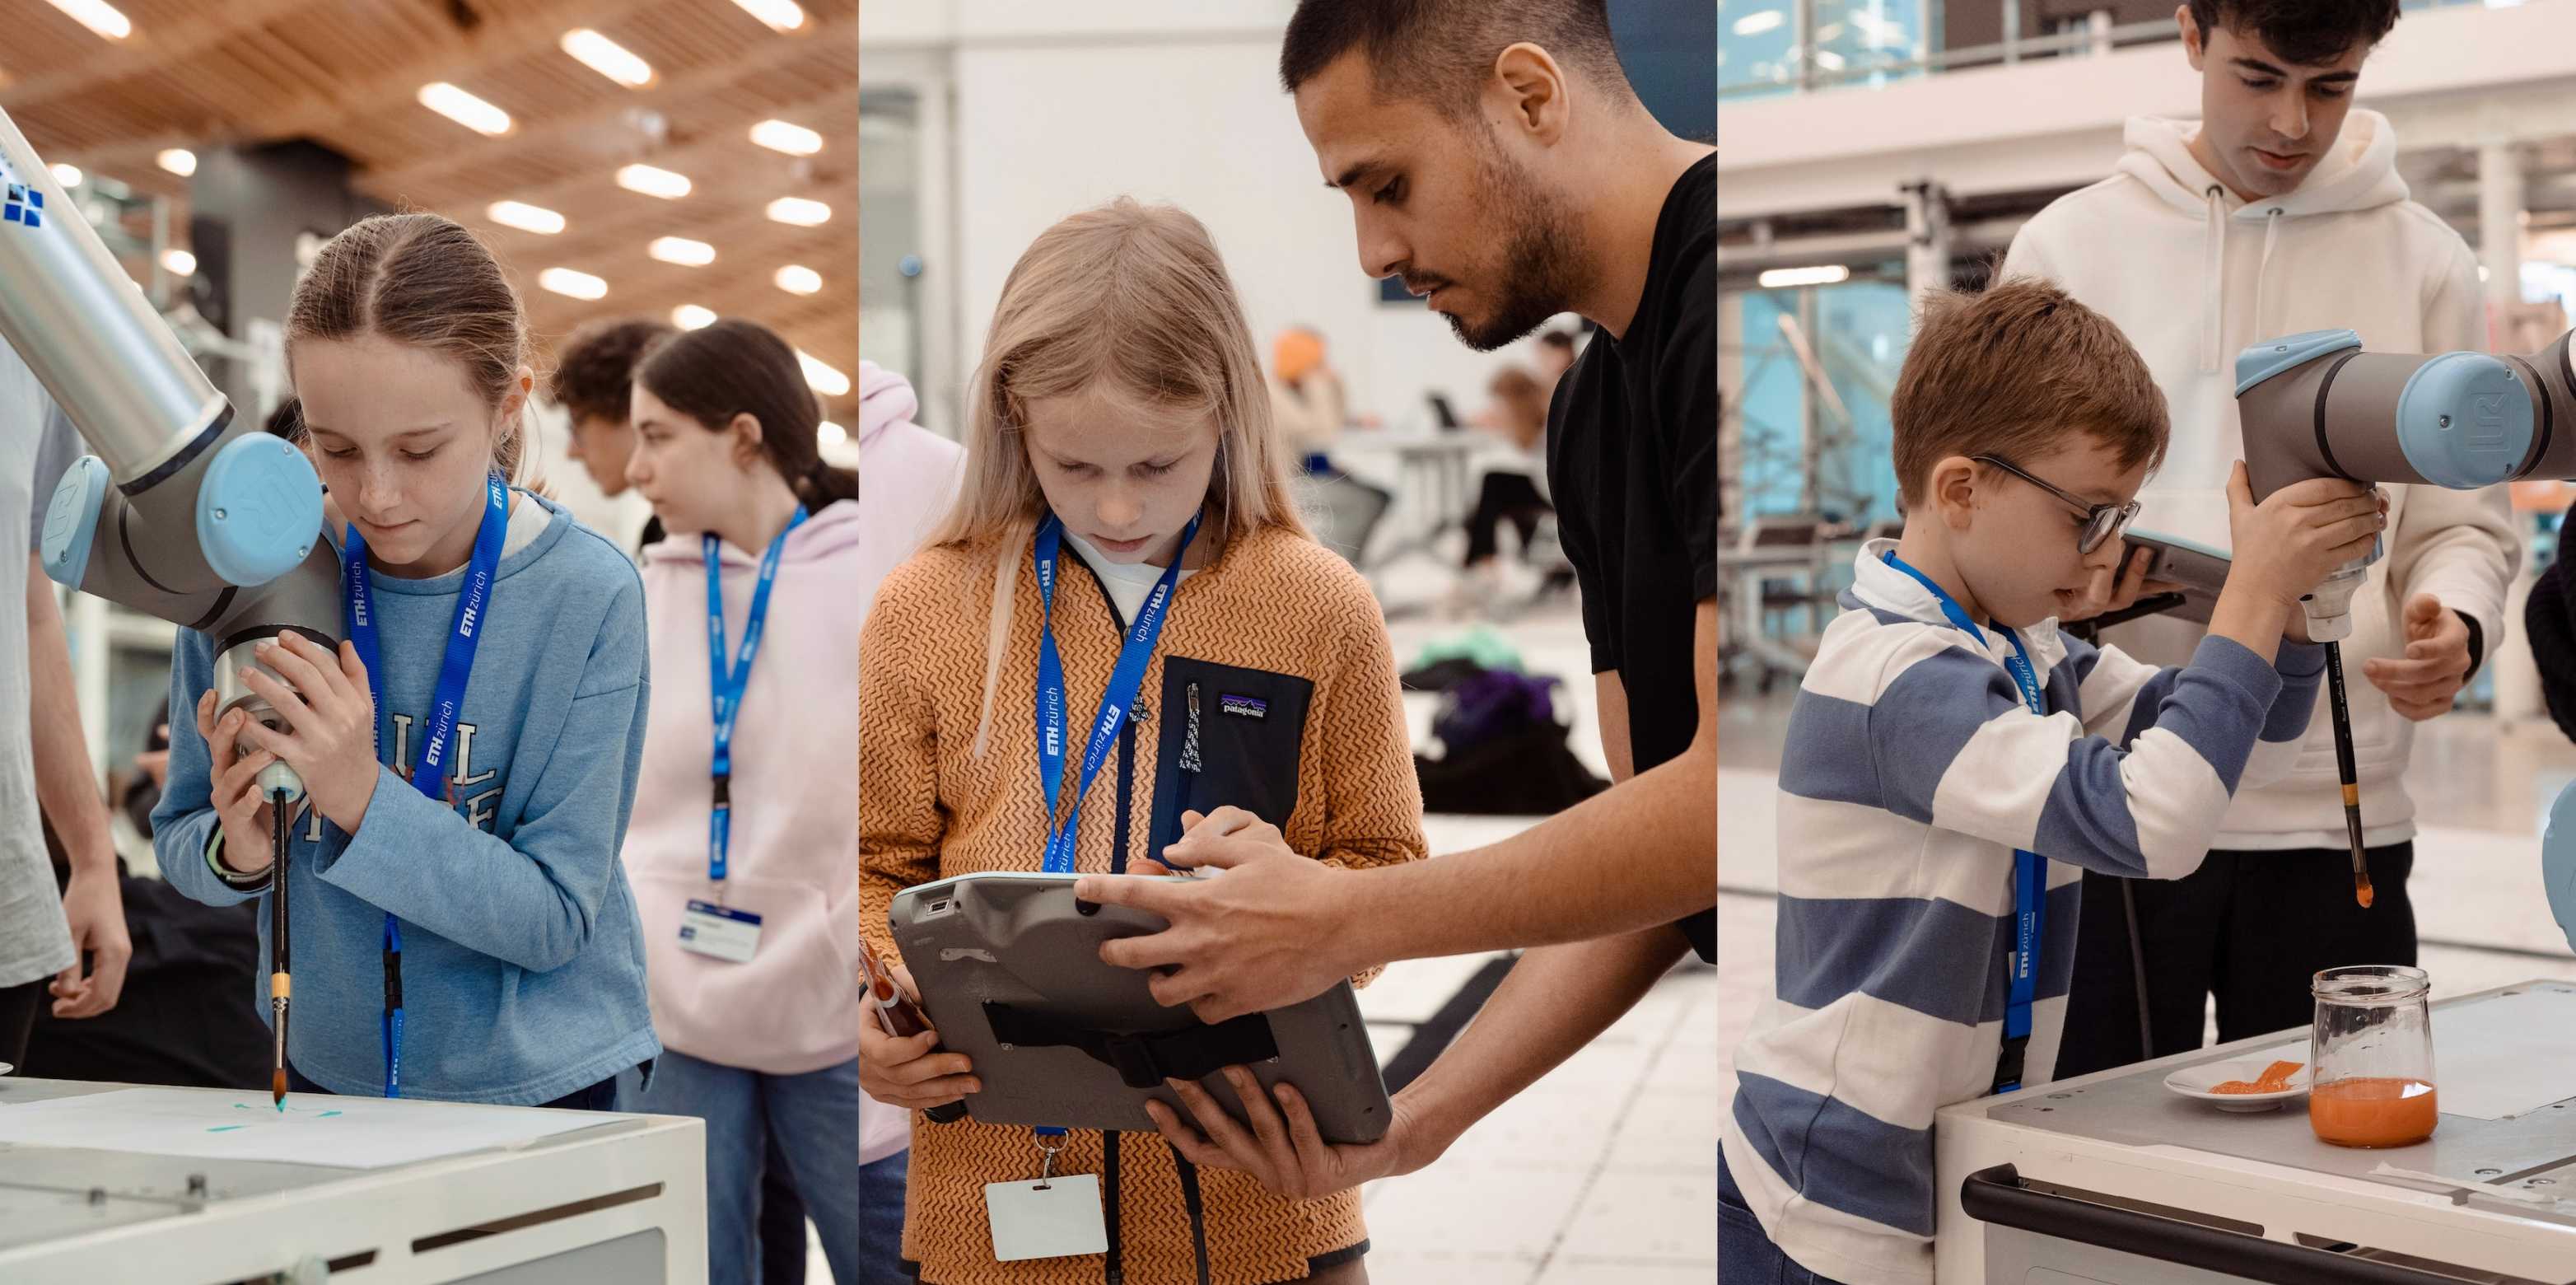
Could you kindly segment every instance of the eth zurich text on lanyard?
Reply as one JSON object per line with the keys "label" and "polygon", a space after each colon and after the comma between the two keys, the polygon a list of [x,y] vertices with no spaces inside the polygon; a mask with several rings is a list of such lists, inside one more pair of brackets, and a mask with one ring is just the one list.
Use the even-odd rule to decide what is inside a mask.
{"label": "eth zurich text on lanyard", "polygon": [[702,537],[707,584],[714,747],[712,766],[714,804],[711,814],[709,879],[721,890],[728,875],[731,758],[730,751],[743,694],[762,638],[770,596],[786,539],[808,516],[805,506],[799,505],[783,530],[770,543],[762,559],[745,627],[741,652],[728,676],[718,537],[710,533]]}
{"label": "eth zurich text on lanyard", "polygon": [[[1040,776],[1050,824],[1042,869],[1051,874],[1072,873],[1080,802],[1102,767],[1135,701],[1164,622],[1184,557],[1201,521],[1192,517],[1168,566],[1131,624],[1092,726],[1070,804],[1060,828],[1054,824],[1065,765],[1066,694],[1063,670],[1052,630],[1052,605],[1063,527],[1052,513],[1038,527],[1032,553],[1043,606],[1036,710]],[[1061,1137],[1064,1129],[1042,1126],[1036,1130],[1042,1138]]]}
{"label": "eth zurich text on lanyard", "polygon": [[[445,649],[411,784],[431,800],[443,800],[448,767],[447,752],[456,724],[481,633],[490,620],[490,594],[506,533],[510,494],[504,479],[495,474],[487,476],[487,501]],[[384,722],[391,716],[385,700],[381,650],[369,579],[366,545],[354,523],[347,528],[343,557],[348,633],[367,672],[376,714],[375,741],[379,763],[385,760]],[[390,912],[385,915],[383,955],[385,997],[382,1033],[386,1073],[385,1097],[400,1097],[399,1067],[403,1033],[400,969],[401,941],[398,920]]]}
{"label": "eth zurich text on lanyard", "polygon": [[[1992,1092],[2000,1095],[2020,1088],[2035,996],[2035,962],[2041,946],[2040,934],[2045,901],[2044,860],[2032,853],[2016,849],[2014,880],[2015,908],[2015,949],[2013,953],[2003,1042]],[[2046,716],[2045,701],[2023,644],[2012,629],[1996,626],[2013,648],[2005,663],[2027,707],[2035,715]],[[1949,595],[1925,575],[1900,560],[1892,550],[1881,556],[1887,565],[1911,577],[1935,595],[1946,618],[1983,644],[1984,634]]]}

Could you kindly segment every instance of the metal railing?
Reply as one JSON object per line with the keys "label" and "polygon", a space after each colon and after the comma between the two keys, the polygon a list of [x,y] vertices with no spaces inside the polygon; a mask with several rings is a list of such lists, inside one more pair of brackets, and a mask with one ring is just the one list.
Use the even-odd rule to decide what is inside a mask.
{"label": "metal railing", "polygon": [[[2176,24],[2169,18],[2114,25],[2107,10],[2094,13],[2089,24],[2043,35],[2024,36],[2019,33],[2020,5],[2007,0],[2001,11],[2003,39],[1989,44],[1948,49],[1931,48],[1931,33],[1939,31],[1944,4],[1939,0],[1924,5],[1922,28],[1910,48],[1847,52],[1821,46],[1815,39],[1819,0],[1788,0],[1784,21],[1793,40],[1776,73],[1720,79],[1719,99],[1825,90],[2049,58],[2099,56],[2119,49],[2180,39]],[[2404,0],[2405,11],[2476,5],[2500,7],[2523,0]]]}

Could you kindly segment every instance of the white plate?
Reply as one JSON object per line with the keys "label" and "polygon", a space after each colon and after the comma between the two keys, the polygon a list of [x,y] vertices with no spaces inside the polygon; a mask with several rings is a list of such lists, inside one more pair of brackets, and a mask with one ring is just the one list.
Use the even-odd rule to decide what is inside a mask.
{"label": "white plate", "polygon": [[[2276,1050],[2274,1054],[2196,1065],[2171,1072],[2163,1083],[2176,1094],[2212,1103],[2223,1110],[2242,1112],[2268,1111],[2305,1094],[2310,1087],[2312,1067],[2305,1065],[2306,1049]],[[2302,1061],[2302,1066],[2288,1078],[2290,1087],[2275,1093],[2211,1093],[2212,1086],[2229,1081],[2255,1081],[2275,1061]]]}

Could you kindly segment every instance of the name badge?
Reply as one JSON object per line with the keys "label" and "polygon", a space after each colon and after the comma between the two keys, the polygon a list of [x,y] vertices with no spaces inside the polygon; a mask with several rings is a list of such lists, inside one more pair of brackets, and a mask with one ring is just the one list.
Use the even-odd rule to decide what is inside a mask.
{"label": "name badge", "polygon": [[1098,1176],[1080,1175],[1037,1180],[988,1184],[984,1187],[997,1262],[1107,1253],[1108,1246]]}
{"label": "name badge", "polygon": [[753,958],[761,932],[762,919],[760,915],[707,902],[691,900],[684,912],[679,932],[681,948],[687,951],[732,962],[748,962]]}

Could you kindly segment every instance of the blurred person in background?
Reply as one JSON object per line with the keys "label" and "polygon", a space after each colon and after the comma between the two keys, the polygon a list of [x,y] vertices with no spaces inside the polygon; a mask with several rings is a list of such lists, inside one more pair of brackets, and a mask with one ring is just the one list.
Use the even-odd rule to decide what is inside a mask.
{"label": "blurred person in background", "polygon": [[[569,455],[583,467],[602,494],[613,499],[628,491],[627,465],[635,446],[635,433],[630,421],[630,395],[635,370],[645,350],[680,331],[672,325],[648,317],[625,317],[592,322],[575,330],[565,341],[549,385],[549,395],[571,418]],[[649,516],[637,541],[638,549],[658,543],[665,533],[660,514]]]}
{"label": "blurred person in background", "polygon": [[[856,940],[855,680],[860,601],[846,591],[858,567],[862,534],[857,476],[819,458],[821,412],[791,345],[759,324],[728,318],[647,346],[634,370],[627,476],[677,537],[646,548],[641,575],[657,698],[650,703],[638,795],[623,854],[645,928],[648,990],[665,1057],[644,1093],[644,1109],[706,1119],[710,1278],[714,1285],[749,1285],[788,1235],[765,1221],[760,1175],[782,1170],[816,1227],[836,1281],[858,1283],[858,982],[847,944]],[[759,917],[751,948],[731,955],[687,933],[701,902]]]}

